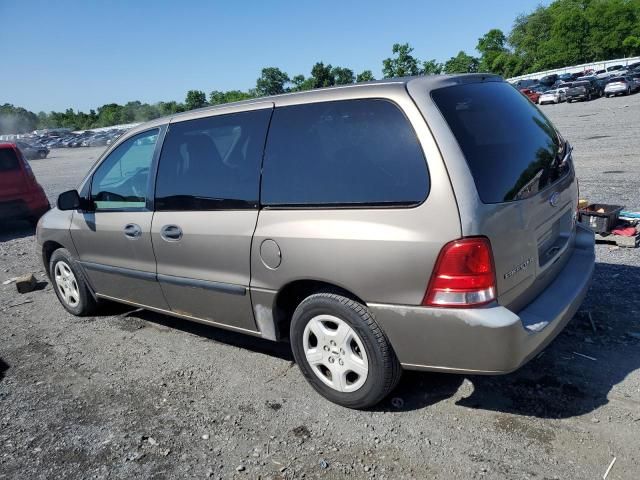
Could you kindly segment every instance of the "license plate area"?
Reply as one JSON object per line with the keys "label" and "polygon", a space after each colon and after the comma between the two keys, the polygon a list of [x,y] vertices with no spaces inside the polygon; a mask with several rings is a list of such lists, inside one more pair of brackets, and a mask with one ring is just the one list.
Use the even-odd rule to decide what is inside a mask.
{"label": "license plate area", "polygon": [[549,224],[545,224],[543,229],[539,230],[538,241],[538,252],[539,266],[543,267],[554,261],[564,250],[569,241],[574,224],[571,210],[567,209],[562,214]]}

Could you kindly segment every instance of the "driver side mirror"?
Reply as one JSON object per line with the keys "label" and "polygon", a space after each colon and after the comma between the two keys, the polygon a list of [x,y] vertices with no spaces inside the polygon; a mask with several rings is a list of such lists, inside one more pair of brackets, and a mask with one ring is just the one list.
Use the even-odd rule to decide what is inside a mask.
{"label": "driver side mirror", "polygon": [[57,205],[58,209],[63,211],[70,210],[75,210],[80,208],[81,204],[81,199],[77,190],[70,190],[59,194],[57,201]]}

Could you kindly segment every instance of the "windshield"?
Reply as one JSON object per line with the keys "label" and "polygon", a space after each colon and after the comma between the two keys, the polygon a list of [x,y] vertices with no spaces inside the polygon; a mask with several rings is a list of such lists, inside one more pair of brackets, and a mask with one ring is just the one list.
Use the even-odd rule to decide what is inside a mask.
{"label": "windshield", "polygon": [[568,163],[562,161],[565,145],[551,123],[540,110],[508,84],[503,82],[483,82],[442,88],[433,91],[431,95],[457,140],[469,166],[481,199],[485,203],[498,203],[518,200],[532,196],[557,180],[569,171]]}

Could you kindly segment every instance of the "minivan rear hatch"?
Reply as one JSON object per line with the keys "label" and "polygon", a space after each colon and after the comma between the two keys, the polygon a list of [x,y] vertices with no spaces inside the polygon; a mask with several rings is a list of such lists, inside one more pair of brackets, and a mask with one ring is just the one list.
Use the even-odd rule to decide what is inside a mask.
{"label": "minivan rear hatch", "polygon": [[457,142],[473,180],[465,185],[475,184],[476,193],[455,190],[461,217],[462,231],[465,236],[483,235],[489,238],[492,246],[496,273],[498,302],[516,311],[528,304],[555,278],[572,252],[575,233],[575,216],[578,193],[571,158],[571,148],[541,111],[510,85],[503,81],[468,82],[431,91],[431,98],[444,118]]}

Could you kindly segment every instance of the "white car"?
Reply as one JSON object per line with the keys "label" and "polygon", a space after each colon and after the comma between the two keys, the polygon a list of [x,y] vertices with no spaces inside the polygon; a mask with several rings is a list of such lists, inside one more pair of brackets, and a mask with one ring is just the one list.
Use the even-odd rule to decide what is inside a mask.
{"label": "white car", "polygon": [[629,81],[626,77],[613,77],[606,85],[604,91],[605,97],[615,96],[619,94],[628,95],[631,93],[631,85]]}
{"label": "white car", "polygon": [[541,105],[549,103],[560,103],[566,100],[566,89],[556,89],[552,90],[549,90],[541,94],[539,98],[538,103]]}

